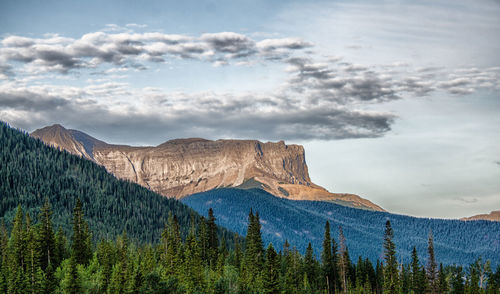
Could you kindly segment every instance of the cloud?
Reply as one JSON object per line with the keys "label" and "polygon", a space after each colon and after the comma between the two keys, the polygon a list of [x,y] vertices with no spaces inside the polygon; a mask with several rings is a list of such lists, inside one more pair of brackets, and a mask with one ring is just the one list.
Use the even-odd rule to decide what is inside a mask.
{"label": "cloud", "polygon": [[[204,34],[198,37],[178,34],[119,32],[121,33],[93,32],[74,39],[53,35],[36,38],[9,36],[0,41],[0,118],[25,129],[31,129],[55,122],[82,129],[105,130],[118,135],[133,132],[138,140],[148,141],[152,138],[199,137],[217,138],[226,137],[277,140],[330,140],[354,138],[374,138],[384,136],[398,118],[391,112],[367,110],[373,105],[400,99],[420,97],[443,91],[457,95],[465,95],[481,89],[500,89],[500,68],[496,67],[478,69],[473,67],[450,70],[436,67],[414,68],[409,64],[368,65],[351,63],[342,56],[320,56],[300,50],[312,47],[312,43],[296,38],[269,38],[259,41],[242,34],[227,32]],[[135,88],[126,83],[117,82],[122,76],[116,74],[138,70],[148,70],[147,62],[162,63],[172,58],[189,60],[193,62],[208,62],[216,66],[252,65],[259,62],[264,64],[279,60],[287,76],[281,84],[262,93],[247,92],[175,92],[149,87]],[[49,80],[75,77],[66,73],[89,69],[100,78],[90,79],[82,86],[58,86],[40,82],[43,77]]]}
{"label": "cloud", "polygon": [[456,201],[465,204],[473,204],[478,202],[479,201],[478,198],[474,197],[458,197],[453,199]]}
{"label": "cloud", "polygon": [[[255,138],[271,140],[325,140],[355,138],[378,137],[389,131],[394,118],[392,114],[380,112],[371,112],[348,108],[331,103],[319,105],[304,105],[294,99],[277,95],[262,96],[249,94],[235,95],[228,93],[218,93],[204,92],[192,94],[182,93],[166,93],[159,89],[150,88],[134,89],[123,83],[102,83],[80,88],[46,86],[42,87],[0,87],[0,118],[28,130],[42,125],[57,122],[84,129],[105,130],[118,134],[134,133],[138,140],[146,140],[155,137],[169,138],[198,136],[212,138]],[[124,104],[120,97],[135,96],[135,105]]]}
{"label": "cloud", "polygon": [[[102,64],[124,65],[141,64],[145,61],[152,62],[163,62],[168,58],[196,59],[209,62],[228,63],[233,59],[254,58],[278,59],[282,56],[288,56],[291,52],[312,46],[312,44],[295,38],[277,39],[268,39],[257,42],[249,37],[244,35],[232,32],[206,33],[198,37],[176,34],[165,34],[157,32],[136,33],[129,30],[122,32],[121,27],[109,23],[106,30],[84,34],[80,39],[67,38],[56,35],[48,35],[44,38],[32,38],[20,36],[9,36],[1,40],[0,53],[0,59],[3,63],[20,62],[37,68],[36,72],[57,72],[66,73],[72,70],[88,68],[94,68]],[[136,24],[129,24],[126,28],[141,28]]]}

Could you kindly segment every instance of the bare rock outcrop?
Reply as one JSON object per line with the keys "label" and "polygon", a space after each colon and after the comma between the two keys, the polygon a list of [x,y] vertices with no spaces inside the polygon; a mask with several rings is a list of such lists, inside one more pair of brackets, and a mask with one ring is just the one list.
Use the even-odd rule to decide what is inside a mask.
{"label": "bare rock outcrop", "polygon": [[465,221],[476,220],[481,220],[496,221],[500,221],[500,211],[492,211],[488,214],[481,214],[469,217],[465,217],[460,219],[463,220],[467,220]]}
{"label": "bare rock outcrop", "polygon": [[79,131],[66,129],[58,124],[38,130],[30,134],[48,144],[94,161],[104,167],[117,177],[135,182],[165,196],[180,198],[195,193],[202,192],[217,188],[230,187],[250,188],[255,187],[261,188],[276,196],[297,200],[313,200],[330,201],[357,208],[383,211],[383,209],[369,201],[353,194],[336,194],[314,184],[309,177],[304,148],[299,145],[286,145],[283,141],[263,143],[255,140],[208,140],[197,138],[171,140],[155,147],[136,147],[108,144]]}

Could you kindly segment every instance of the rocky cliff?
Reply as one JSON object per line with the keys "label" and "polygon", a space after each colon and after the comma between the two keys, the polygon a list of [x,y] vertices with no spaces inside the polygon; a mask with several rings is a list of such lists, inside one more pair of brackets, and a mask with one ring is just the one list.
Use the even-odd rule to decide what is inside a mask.
{"label": "rocky cliff", "polygon": [[493,211],[489,213],[491,214],[481,214],[469,217],[465,217],[460,220],[468,220],[466,221],[473,220],[483,220],[496,221],[500,221],[500,211]]}
{"label": "rocky cliff", "polygon": [[330,201],[353,207],[382,211],[383,209],[367,200],[352,194],[334,194],[311,182],[306,164],[304,147],[297,145],[287,145],[282,141],[276,143],[270,142],[264,143],[254,140],[220,140],[214,141],[196,138],[171,140],[155,147],[136,147],[108,144],[79,131],[66,129],[58,124],[34,131],[31,135],[53,146],[94,161],[104,167],[117,177],[135,182],[165,196],[180,198],[195,193],[223,187],[261,188],[276,196],[297,200],[317,200]]}

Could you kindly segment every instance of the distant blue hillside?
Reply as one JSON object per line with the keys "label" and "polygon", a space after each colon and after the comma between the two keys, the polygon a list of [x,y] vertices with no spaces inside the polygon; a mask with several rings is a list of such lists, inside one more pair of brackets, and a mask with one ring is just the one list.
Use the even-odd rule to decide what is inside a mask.
{"label": "distant blue hillside", "polygon": [[338,242],[338,226],[342,226],[351,258],[356,261],[358,256],[368,257],[374,262],[378,259],[382,259],[382,249],[383,235],[386,219],[390,220],[394,230],[397,249],[400,261],[409,262],[411,249],[416,245],[421,261],[427,257],[427,241],[429,230],[433,231],[435,248],[438,261],[444,264],[455,264],[468,265],[480,256],[491,260],[493,266],[500,265],[500,223],[485,221],[467,221],[418,218],[381,212],[375,212],[351,208],[331,203],[318,201],[295,201],[275,197],[259,189],[244,190],[238,189],[218,189],[188,196],[182,201],[201,214],[206,215],[208,208],[213,207],[218,224],[243,235],[246,234],[248,214],[251,208],[260,214],[263,238],[266,243],[272,242],[275,247],[281,248],[286,239],[300,251],[304,252],[308,242],[311,242],[318,256],[321,249],[325,221],[329,219],[332,229],[332,235]]}

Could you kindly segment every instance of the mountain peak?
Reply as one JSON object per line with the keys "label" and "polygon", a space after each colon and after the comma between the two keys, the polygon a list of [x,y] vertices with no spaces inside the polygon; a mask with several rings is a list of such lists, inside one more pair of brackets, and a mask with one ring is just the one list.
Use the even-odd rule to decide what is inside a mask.
{"label": "mountain peak", "polygon": [[54,125],[45,127],[37,130],[31,133],[31,137],[37,138],[49,145],[69,152],[94,161],[93,154],[93,149],[97,146],[103,147],[107,145],[107,143],[96,139],[82,132],[76,130],[68,129],[59,124],[54,124]]}
{"label": "mountain peak", "polygon": [[291,144],[287,145],[284,141],[274,142],[261,142],[257,140],[243,140],[221,139],[216,141],[199,138],[174,139],[154,147],[136,147],[112,145],[96,139],[82,132],[74,130],[67,130],[63,127],[54,125],[33,132],[32,136],[40,139],[48,144],[94,161],[103,166],[116,177],[134,182],[165,196],[179,198],[192,194],[225,187],[259,187],[276,196],[293,200],[310,200],[329,201],[357,208],[383,211],[382,208],[365,199],[353,194],[333,194],[312,182],[309,175],[303,146]]}

